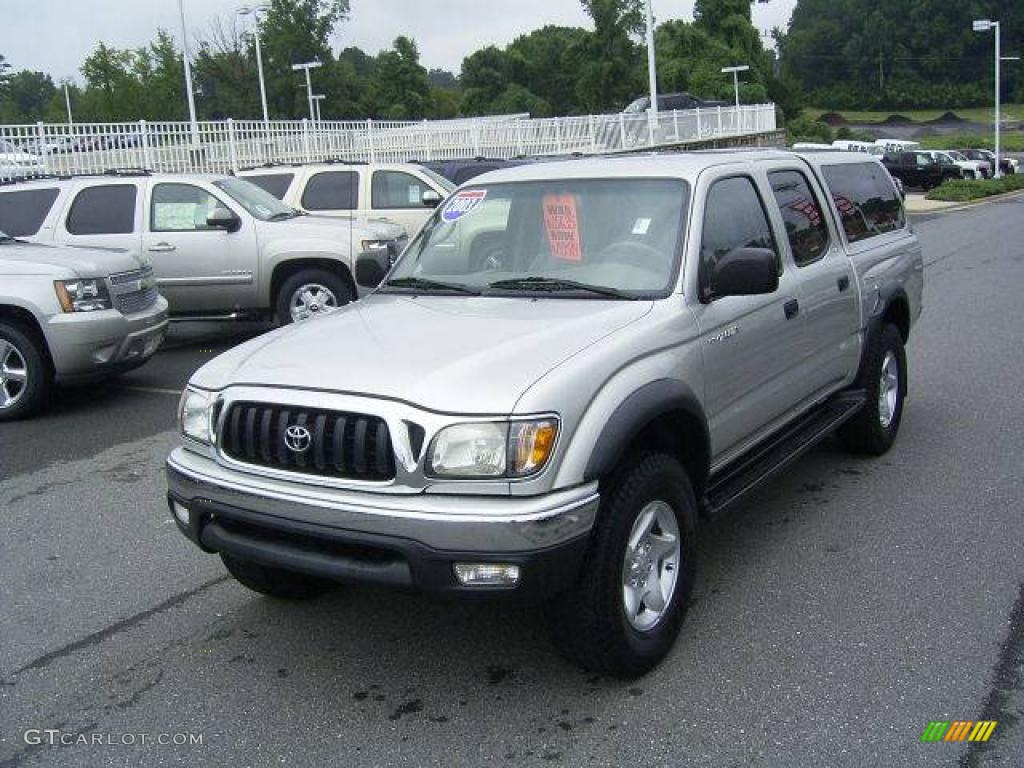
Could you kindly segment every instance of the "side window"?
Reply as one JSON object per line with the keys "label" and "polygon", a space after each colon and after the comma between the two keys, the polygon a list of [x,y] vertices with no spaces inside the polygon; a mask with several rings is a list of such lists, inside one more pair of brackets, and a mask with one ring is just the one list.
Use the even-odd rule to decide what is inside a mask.
{"label": "side window", "polygon": [[131,234],[134,230],[135,210],[137,194],[137,187],[133,184],[111,184],[83,188],[75,198],[67,217],[66,228],[69,233],[75,235],[118,234]]}
{"label": "side window", "polygon": [[39,230],[58,196],[59,190],[54,188],[13,191],[0,194],[0,230],[12,237],[23,237],[35,235]]}
{"label": "side window", "polygon": [[400,209],[423,208],[422,196],[424,192],[432,190],[428,185],[408,173],[395,171],[377,171],[373,174],[372,187],[372,208],[377,209]]}
{"label": "side window", "polygon": [[294,174],[290,173],[282,173],[278,174],[262,174],[242,177],[247,181],[259,187],[280,200],[283,200],[294,178]]}
{"label": "side window", "polygon": [[302,207],[308,210],[353,210],[358,208],[358,173],[353,171],[329,171],[316,174],[309,179],[304,190],[301,201]]}
{"label": "side window", "polygon": [[713,266],[725,255],[739,248],[766,248],[777,252],[763,204],[752,179],[742,176],[723,179],[714,183],[707,196],[701,245],[700,277],[705,291]]}
{"label": "side window", "polygon": [[823,173],[840,215],[844,231],[849,242],[853,243],[904,228],[905,218],[903,207],[894,185],[884,168],[875,163],[860,163],[823,166]]}
{"label": "side window", "polygon": [[223,205],[216,197],[206,190],[189,184],[169,183],[160,183],[153,188],[150,216],[150,230],[156,232],[202,231],[212,229],[207,224],[208,215],[217,207]]}
{"label": "side window", "polygon": [[828,248],[829,236],[828,227],[823,215],[823,211],[804,174],[797,171],[778,171],[769,174],[770,183],[784,222],[787,236],[792,250],[795,263],[799,266],[804,266],[816,261],[822,257]]}

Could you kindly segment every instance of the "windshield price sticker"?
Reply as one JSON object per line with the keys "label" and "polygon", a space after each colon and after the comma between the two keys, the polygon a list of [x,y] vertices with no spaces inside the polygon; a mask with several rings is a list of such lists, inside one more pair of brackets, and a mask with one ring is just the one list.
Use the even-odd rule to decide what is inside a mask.
{"label": "windshield price sticker", "polygon": [[544,222],[552,257],[569,261],[582,261],[582,247],[578,223],[578,217],[575,197],[569,193],[564,195],[547,195],[543,198]]}
{"label": "windshield price sticker", "polygon": [[478,210],[486,198],[488,190],[467,190],[458,193],[450,200],[442,213],[442,220],[448,223],[453,223],[461,218]]}

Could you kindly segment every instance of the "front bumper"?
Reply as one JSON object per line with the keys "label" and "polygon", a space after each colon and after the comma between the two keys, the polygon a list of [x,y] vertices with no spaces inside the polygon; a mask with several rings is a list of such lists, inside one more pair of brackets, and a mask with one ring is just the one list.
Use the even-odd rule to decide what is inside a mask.
{"label": "front bumper", "polygon": [[[185,535],[206,551],[226,553],[274,566],[337,580],[376,583],[434,592],[471,594],[505,592],[541,597],[556,593],[568,585],[579,570],[599,503],[596,483],[535,497],[444,495],[419,494],[404,496],[333,489],[247,475],[223,467],[213,460],[178,447],[167,460],[168,497],[176,523]],[[464,586],[454,577],[454,563],[507,563],[520,566],[521,580],[513,587]]]}
{"label": "front bumper", "polygon": [[155,353],[165,337],[168,325],[168,303],[161,296],[152,306],[138,313],[126,315],[114,309],[95,312],[64,313],[51,316],[45,326],[45,334],[55,368],[56,380],[61,383],[80,383],[98,379],[139,366]]}

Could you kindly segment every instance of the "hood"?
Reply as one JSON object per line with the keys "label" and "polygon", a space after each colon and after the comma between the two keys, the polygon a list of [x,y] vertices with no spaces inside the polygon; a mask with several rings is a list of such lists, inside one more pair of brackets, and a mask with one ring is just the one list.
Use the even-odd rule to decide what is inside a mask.
{"label": "hood", "polygon": [[294,238],[319,238],[336,239],[341,236],[348,237],[350,230],[353,242],[363,239],[395,240],[405,234],[404,228],[396,224],[380,221],[369,221],[343,217],[304,215],[276,222],[260,222],[260,232],[267,235]]}
{"label": "hood", "polygon": [[638,320],[651,310],[651,301],[613,301],[578,299],[542,299],[475,297],[418,297],[375,293],[332,314],[255,339],[214,359],[193,376],[194,385],[217,390],[233,383],[317,389],[392,398],[446,413],[501,415],[511,413],[522,393],[543,375],[584,348]]}
{"label": "hood", "polygon": [[137,270],[149,262],[124,250],[52,246],[25,242],[7,242],[0,244],[0,266],[6,271],[24,274],[69,272],[74,276],[86,278],[93,277],[106,277],[112,274]]}

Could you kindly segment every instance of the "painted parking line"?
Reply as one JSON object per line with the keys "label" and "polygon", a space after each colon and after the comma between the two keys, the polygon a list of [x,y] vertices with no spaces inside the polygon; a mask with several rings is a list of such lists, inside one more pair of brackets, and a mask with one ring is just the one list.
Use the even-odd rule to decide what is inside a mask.
{"label": "painted parking line", "polygon": [[180,397],[182,393],[182,389],[176,389],[153,387],[126,385],[118,385],[117,388],[123,390],[151,394],[169,395],[176,397]]}

